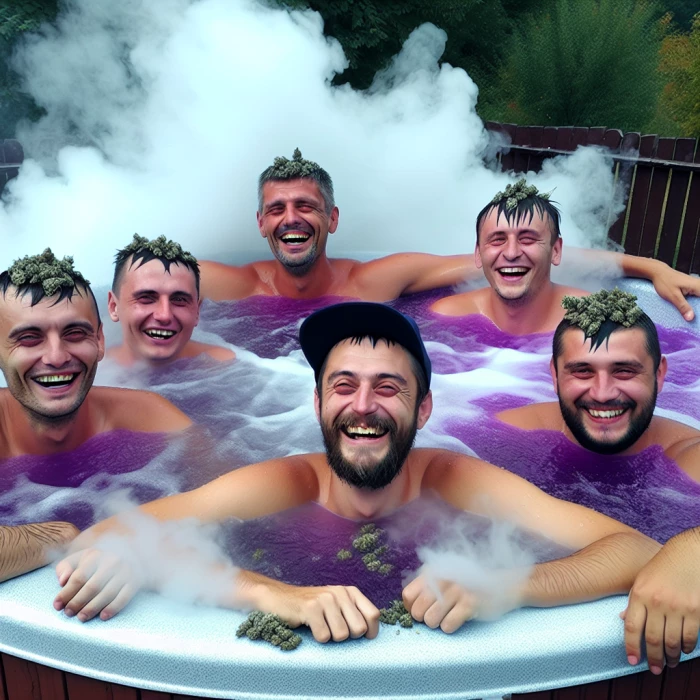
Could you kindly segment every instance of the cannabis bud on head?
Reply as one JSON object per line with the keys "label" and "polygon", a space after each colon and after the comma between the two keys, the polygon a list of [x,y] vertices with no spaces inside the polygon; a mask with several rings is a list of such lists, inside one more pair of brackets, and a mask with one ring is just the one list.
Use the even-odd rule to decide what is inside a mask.
{"label": "cannabis bud on head", "polygon": [[604,322],[611,321],[626,328],[633,326],[640,318],[643,312],[636,302],[637,297],[616,287],[613,291],[603,290],[585,297],[565,296],[562,301],[562,306],[567,310],[563,318],[583,330],[586,338],[592,338],[597,334]]}

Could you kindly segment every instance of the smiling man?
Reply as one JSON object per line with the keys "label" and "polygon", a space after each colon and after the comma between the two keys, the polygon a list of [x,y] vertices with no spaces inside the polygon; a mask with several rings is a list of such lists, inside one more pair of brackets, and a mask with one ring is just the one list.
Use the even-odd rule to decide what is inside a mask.
{"label": "smiling man", "polygon": [[112,289],[108,295],[108,310],[112,320],[122,324],[123,345],[109,349],[108,356],[124,366],[140,361],[157,366],[184,357],[193,357],[204,353],[215,360],[225,361],[235,359],[235,353],[227,348],[190,340],[199,319],[200,301],[200,274],[197,260],[173,241],[161,236],[151,241],[135,233],[132,243],[117,252],[115,259],[115,271]]}
{"label": "smiling man", "polygon": [[653,445],[660,445],[667,456],[694,479],[700,482],[700,431],[676,421],[653,415],[658,392],[662,389],[667,369],[667,360],[661,354],[657,331],[652,321],[635,303],[636,297],[616,289],[611,292],[604,290],[584,298],[568,297],[563,300],[567,312],[554,333],[551,375],[559,401],[529,405],[503,412],[497,416],[503,421],[520,428],[562,431],[571,441],[597,454],[636,454]]}
{"label": "smiling man", "polygon": [[181,430],[192,422],[168,401],[150,392],[92,386],[98,363],[104,357],[104,337],[97,305],[87,280],[73,268],[71,257],[58,260],[48,248],[43,254],[18,260],[6,271],[0,274],[0,366],[7,382],[7,389],[0,389],[0,460],[25,454],[39,455],[72,450],[96,434],[119,429],[151,432]]}
{"label": "smiling man", "polygon": [[[426,424],[432,411],[431,364],[414,320],[382,304],[355,302],[323,308],[305,320],[300,329],[300,345],[316,376],[314,403],[327,453],[296,455],[240,468],[198,489],[149,503],[140,510],[162,521],[194,518],[209,524],[233,518],[250,519],[315,502],[343,518],[364,521],[390,514],[425,493],[436,494],[453,506],[503,520],[534,531],[577,552],[566,558],[538,565],[510,592],[514,606],[549,606],[592,599],[627,591],[637,571],[659,549],[656,543],[624,525],[588,509],[552,498],[513,474],[471,457],[445,450],[412,448],[416,432]],[[294,586],[247,571],[231,572],[217,604],[234,608],[254,608],[279,615],[292,626],[308,625],[318,641],[377,636],[379,611],[361,591],[352,586]],[[155,571],[150,558],[133,558],[129,566],[99,549],[99,534],[118,528],[128,541],[141,535],[114,518],[92,527],[76,544],[77,550],[56,566],[62,590],[53,605],[84,621],[98,614],[105,620],[119,611],[133,595],[144,576],[155,589],[164,584],[160,565]],[[412,617],[450,633],[486,609],[488,600],[449,581],[438,581],[439,595],[423,573],[403,588],[403,600]],[[164,548],[178,557],[171,533]],[[129,550],[138,551],[137,542],[129,541]],[[204,580],[215,572],[201,571]]]}

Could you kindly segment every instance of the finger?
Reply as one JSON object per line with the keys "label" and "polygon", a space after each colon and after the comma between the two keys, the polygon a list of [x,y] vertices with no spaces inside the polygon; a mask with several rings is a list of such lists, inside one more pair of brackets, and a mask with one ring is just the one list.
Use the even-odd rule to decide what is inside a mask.
{"label": "finger", "polygon": [[664,652],[663,647],[664,641],[665,615],[659,611],[651,610],[648,614],[646,623],[645,636],[647,656],[650,671],[656,675],[660,675],[663,669],[664,659]]}
{"label": "finger", "polygon": [[333,603],[325,603],[323,610],[323,614],[332,640],[338,642],[347,640],[350,635],[350,631],[347,623],[339,605],[335,600]]}
{"label": "finger", "polygon": [[681,292],[678,292],[669,300],[674,304],[686,321],[692,321],[694,318],[694,311],[686,299]]}
{"label": "finger", "polygon": [[422,591],[414,601],[410,608],[404,603],[405,606],[415,620],[423,623],[427,611],[437,602],[437,598],[433,592],[427,589]]}
{"label": "finger", "polygon": [[683,621],[682,636],[682,652],[689,655],[696,647],[697,643],[700,621],[696,615],[692,616],[686,616]]}
{"label": "finger", "polygon": [[64,586],[79,564],[81,552],[77,552],[62,559],[56,564],[55,569],[60,587]]}
{"label": "finger", "polygon": [[425,584],[424,578],[420,576],[405,586],[402,592],[402,598],[405,608],[410,611],[415,601],[422,592]]}
{"label": "finger", "polygon": [[59,592],[54,600],[54,608],[58,610],[64,609],[69,602],[75,597],[84,586],[92,575],[93,571],[92,567],[83,567],[82,565],[74,570],[64,585],[62,590]]}
{"label": "finger", "polygon": [[446,633],[451,634],[456,631],[466,622],[475,618],[475,612],[471,601],[461,599],[444,617],[439,627]]}
{"label": "finger", "polygon": [[331,633],[322,609],[320,606],[313,606],[313,608],[307,611],[304,622],[310,629],[313,635],[315,640],[321,643],[327,643],[331,638]]}
{"label": "finger", "polygon": [[101,594],[113,578],[112,572],[98,571],[94,575],[90,577],[80,589],[65,603],[65,613],[69,616],[77,615],[87,604]]}
{"label": "finger", "polygon": [[111,603],[104,607],[99,618],[105,621],[110,619],[120,612],[128,604],[138,591],[138,588],[130,583],[126,583]]}
{"label": "finger", "polygon": [[423,620],[425,624],[434,629],[442,626],[443,621],[450,611],[454,609],[464,597],[464,602],[470,605],[471,601],[466,592],[455,585],[451,585],[444,588],[441,595],[430,607],[426,612]]}
{"label": "finger", "polygon": [[636,665],[641,660],[641,644],[642,634],[645,626],[647,614],[646,607],[642,604],[631,599],[625,612],[624,636],[624,640],[628,662],[632,665]]}
{"label": "finger", "polygon": [[86,622],[102,612],[102,610],[115,600],[123,588],[128,582],[122,578],[113,578],[105,584],[99,592],[87,602],[83,606],[77,614],[77,618],[82,622]]}
{"label": "finger", "polygon": [[367,639],[373,639],[378,635],[379,629],[379,610],[372,602],[357,589],[350,589],[349,594],[351,599],[364,621],[365,631],[361,634],[356,634],[356,630],[350,627],[351,636],[354,638],[364,635]]}
{"label": "finger", "polygon": [[676,667],[680,660],[683,619],[680,614],[666,615],[664,634],[664,644],[663,651],[667,665],[671,668]]}

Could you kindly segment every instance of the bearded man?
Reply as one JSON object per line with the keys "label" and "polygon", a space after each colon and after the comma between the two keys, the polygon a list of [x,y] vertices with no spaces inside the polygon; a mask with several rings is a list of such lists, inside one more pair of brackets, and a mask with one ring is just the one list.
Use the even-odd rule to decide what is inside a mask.
{"label": "bearded man", "polygon": [[[140,511],[162,521],[194,518],[207,524],[232,518],[250,519],[315,502],[341,517],[365,522],[391,513],[426,493],[436,494],[456,508],[510,521],[577,551],[571,556],[535,566],[530,576],[512,592],[512,606],[552,606],[626,592],[637,570],[658,550],[658,544],[619,522],[579,506],[552,498],[515,475],[474,458],[446,450],[413,448],[414,435],[428,422],[432,409],[430,360],[414,320],[382,304],[354,302],[324,308],[303,321],[299,342],[317,380],[314,401],[327,452],[286,457],[238,469],[196,490],[155,501],[142,507]],[[225,607],[254,609],[277,614],[291,626],[308,625],[318,641],[377,636],[379,611],[360,589],[350,586],[294,586],[247,571],[232,572],[223,593],[214,601]],[[131,552],[140,533],[112,518],[96,526],[77,541],[74,552],[56,566],[62,588],[53,605],[84,621],[98,614],[105,620],[119,611],[133,595],[144,575],[155,589],[164,584],[146,560],[132,559],[129,565],[100,549],[100,534],[121,528]],[[483,597],[450,581],[439,581],[437,593],[422,574],[403,588],[403,602],[413,618],[450,633],[485,609]]]}

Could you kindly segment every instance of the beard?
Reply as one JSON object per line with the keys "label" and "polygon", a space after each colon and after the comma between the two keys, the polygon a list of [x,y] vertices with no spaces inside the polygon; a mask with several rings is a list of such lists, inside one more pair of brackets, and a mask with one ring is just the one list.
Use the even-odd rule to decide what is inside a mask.
{"label": "beard", "polygon": [[361,459],[351,463],[343,454],[341,444],[341,430],[359,423],[358,417],[353,414],[338,417],[330,426],[322,421],[321,426],[328,464],[336,475],[344,482],[357,488],[376,491],[388,486],[400,472],[413,446],[417,431],[417,411],[410,426],[405,431],[400,431],[392,419],[369,416],[361,421],[368,427],[387,432],[389,437],[389,447],[385,456],[372,464],[363,464]]}
{"label": "beard", "polygon": [[[317,246],[314,241],[302,258],[288,256],[275,245],[274,252],[276,257],[289,273],[298,277],[303,277],[311,270],[315,263],[317,258]],[[281,225],[275,232],[275,236],[276,240],[280,239],[283,234],[289,231],[301,231],[308,234],[313,237],[314,233],[313,229],[309,226],[303,224],[296,223]]]}
{"label": "beard", "polygon": [[[658,391],[658,386],[655,380],[653,393],[650,399],[642,405],[638,415],[632,417],[627,430],[620,438],[613,442],[597,439],[589,434],[585,426],[580,412],[589,404],[585,402],[575,402],[573,410],[559,398],[560,409],[565,422],[570,431],[581,446],[596,453],[607,455],[617,454],[626,450],[639,440],[648,427],[652,419]],[[595,404],[596,409],[603,410],[629,409],[633,411],[639,405],[631,400],[626,402],[612,401],[604,404]]]}

